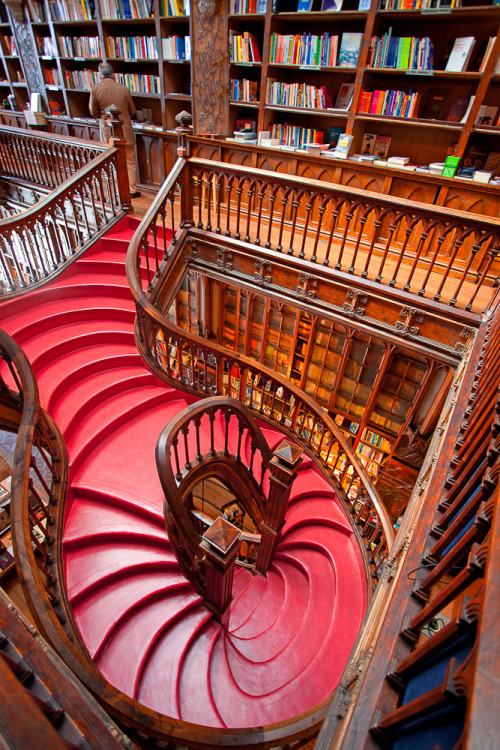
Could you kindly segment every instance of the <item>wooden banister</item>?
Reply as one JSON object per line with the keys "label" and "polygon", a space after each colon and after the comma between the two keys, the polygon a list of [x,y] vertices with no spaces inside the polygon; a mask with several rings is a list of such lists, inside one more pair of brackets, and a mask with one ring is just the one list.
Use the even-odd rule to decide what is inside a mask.
{"label": "wooden banister", "polygon": [[56,274],[130,210],[129,195],[122,185],[123,179],[128,180],[122,154],[119,148],[112,148],[79,139],[60,139],[2,126],[0,130],[0,164],[4,169],[4,175],[20,176],[49,188],[51,192],[25,211],[0,220],[0,293],[4,297],[38,286]]}

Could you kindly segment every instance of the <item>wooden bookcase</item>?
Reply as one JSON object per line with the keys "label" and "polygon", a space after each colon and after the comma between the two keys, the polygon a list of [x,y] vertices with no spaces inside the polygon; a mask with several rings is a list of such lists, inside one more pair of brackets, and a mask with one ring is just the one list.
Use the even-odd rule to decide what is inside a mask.
{"label": "wooden bookcase", "polygon": [[[224,35],[214,36],[214,62],[209,71],[181,60],[171,60],[164,52],[164,40],[173,36],[190,37],[196,54],[194,39],[206,34],[214,20],[202,18],[197,7],[193,16],[165,16],[165,0],[152,0],[152,15],[145,18],[122,19],[105,17],[110,0],[99,0],[87,5],[87,17],[81,20],[62,20],[54,17],[54,3],[47,0],[28,0],[33,21],[28,30],[38,55],[43,93],[49,112],[50,104],[68,116],[49,118],[51,130],[96,137],[97,130],[88,113],[88,91],[100,59],[111,59],[118,75],[154,77],[155,91],[133,91],[136,108],[151,114],[152,129],[137,128],[140,183],[155,186],[163,181],[173,162],[175,116],[184,108],[194,113],[194,133],[207,131],[199,122],[216,122],[219,137],[232,137],[237,120],[253,120],[261,131],[285,124],[323,131],[327,140],[329,128],[341,129],[353,137],[350,154],[360,153],[365,133],[390,137],[389,155],[407,156],[419,165],[445,161],[446,154],[454,150],[457,156],[471,158],[471,152],[500,152],[498,118],[488,125],[475,125],[482,105],[500,105],[500,74],[495,72],[500,51],[500,7],[474,0],[462,0],[461,7],[424,10],[379,10],[379,0],[373,0],[368,11],[358,11],[358,0],[344,0],[339,12],[321,12],[322,0],[313,0],[310,12],[297,12],[297,0],[267,0],[266,13],[234,14],[235,4],[227,0],[218,3],[217,12],[222,14]],[[343,34],[356,33],[363,35],[356,68],[331,65],[302,66],[272,62],[271,35],[298,35],[304,33],[338,36],[340,49]],[[434,71],[411,71],[374,67],[369,58],[372,37],[382,37],[390,29],[393,36],[428,36],[434,44]],[[440,120],[376,115],[358,112],[363,91],[384,90],[417,90],[421,97],[420,116],[434,90],[448,91],[448,104]],[[303,83],[327,88],[334,104],[342,85],[353,85],[352,102],[347,110],[288,107],[267,103],[268,83],[272,80],[288,84]],[[31,72],[23,69],[24,52],[15,45],[15,56],[9,41],[13,34],[4,8],[0,17],[0,94],[14,94],[17,109],[23,111],[33,87]],[[154,57],[112,57],[111,42],[120,36],[155,40],[157,53]],[[467,69],[459,73],[445,72],[446,60],[455,38],[472,35],[478,40]],[[253,35],[259,51],[261,62],[230,61],[228,50],[230,34]],[[444,118],[455,99],[475,97],[466,122],[450,122]],[[67,54],[66,40],[95,39],[99,49],[91,57]],[[230,97],[230,80],[250,80],[254,89],[254,101],[235,100]],[[208,89],[213,81],[224,95],[212,97],[193,110],[191,96],[196,77],[197,89]],[[304,154],[274,150],[288,170],[296,174],[298,161]],[[321,162],[326,175],[339,173],[338,160],[314,155],[316,169]],[[486,65],[479,70],[487,40],[495,40]],[[375,180],[383,167],[363,164],[361,169],[371,171]],[[69,7],[78,7],[80,0],[57,0]],[[269,161],[269,150],[252,147]],[[408,180],[418,174],[407,172]],[[360,164],[348,159],[346,165]]]}
{"label": "wooden bookcase", "polygon": [[[97,72],[98,65],[102,60],[111,62],[117,76],[131,91],[137,110],[145,111],[145,119],[151,121],[154,130],[169,131],[176,126],[175,115],[184,109],[191,110],[191,67],[189,61],[169,59],[164,53],[163,41],[170,36],[186,37],[191,35],[191,20],[189,16],[161,16],[166,4],[163,0],[152,0],[152,14],[145,17],[123,18],[107,17],[118,14],[118,4],[96,0],[80,12],[88,17],[83,20],[61,20],[48,0],[28,3],[32,20],[31,27],[45,83],[47,102],[55,105],[72,120],[89,118],[88,102],[90,87],[99,80]],[[68,54],[68,38],[77,47],[92,39],[92,55]],[[66,7],[80,9],[80,0],[67,0]],[[46,48],[51,48],[53,54],[45,54]]]}
{"label": "wooden bookcase", "polygon": [[[369,11],[358,11],[358,0],[345,0],[339,12],[321,12],[322,0],[314,0],[310,12],[297,12],[297,0],[269,0],[266,15],[230,15],[229,28],[249,31],[259,37],[262,53],[261,65],[231,65],[231,77],[243,76],[259,82],[259,105],[231,101],[231,114],[228,130],[230,134],[236,119],[242,117],[255,120],[259,130],[267,131],[275,124],[287,124],[324,131],[326,141],[329,128],[341,128],[353,138],[349,154],[360,154],[365,133],[390,137],[389,155],[405,155],[418,164],[443,162],[447,154],[467,155],[469,148],[483,147],[494,151],[500,149],[498,142],[500,107],[491,126],[475,125],[481,105],[500,106],[500,74],[495,72],[500,50],[500,8],[489,3],[482,4],[473,0],[463,0],[461,7],[414,10],[379,10],[379,0],[372,0]],[[317,65],[274,63],[269,42],[273,35],[322,35],[326,32],[339,37],[339,46],[345,33],[362,33],[362,40],[356,67]],[[393,36],[429,37],[434,47],[433,70],[412,70],[372,67],[370,57],[370,45],[373,37],[382,37],[390,29]],[[435,89],[446,90],[448,100],[440,119],[432,119],[386,116],[359,112],[362,91],[387,90],[417,91],[421,99],[417,114],[421,114]],[[347,110],[299,108],[267,103],[266,86],[273,80],[288,84],[304,84],[327,87],[334,104],[342,84],[353,84],[352,102]],[[446,63],[455,39],[474,35],[476,43],[470,60],[464,72],[446,72]],[[455,99],[475,97],[465,122],[450,122],[446,118]],[[495,41],[483,70],[479,70],[489,38]]]}

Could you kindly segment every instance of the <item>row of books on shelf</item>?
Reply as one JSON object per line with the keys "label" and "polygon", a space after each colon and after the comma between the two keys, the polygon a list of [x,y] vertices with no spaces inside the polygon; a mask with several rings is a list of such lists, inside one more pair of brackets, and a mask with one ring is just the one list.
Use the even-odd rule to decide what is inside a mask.
{"label": "row of books on shelf", "polygon": [[[61,56],[70,57],[102,58],[102,49],[99,37],[75,37],[63,36],[59,38],[59,43],[61,52]],[[52,41],[50,38],[44,37],[43,42],[48,41]],[[44,52],[44,54],[50,54],[50,52]]]}
{"label": "row of books on shelf", "polygon": [[[321,3],[317,3],[317,10],[323,12],[339,12],[342,8],[343,0],[321,0]],[[272,11],[278,13],[291,11],[287,0],[273,0],[272,5]],[[315,0],[298,0],[296,8],[296,12],[310,12],[315,4]],[[371,4],[371,0],[358,0],[358,11],[365,11],[369,10]]]}
{"label": "row of books on shelf", "polygon": [[267,0],[232,0],[230,13],[234,15],[255,14],[265,14],[266,12]]}
{"label": "row of books on shelf", "polygon": [[175,35],[162,39],[162,50],[163,58],[167,60],[191,60],[191,39],[189,35],[184,37]]}
{"label": "row of books on shelf", "polygon": [[170,17],[189,16],[191,12],[190,7],[190,0],[160,0],[160,14],[163,16]]}
{"label": "row of books on shelf", "polygon": [[313,128],[309,128],[286,123],[274,123],[270,129],[270,139],[279,141],[279,145],[291,148],[305,149],[308,143],[314,143],[319,144],[323,143],[324,135],[324,131]]}
{"label": "row of books on shelf", "polygon": [[[51,37],[42,37],[37,39],[38,49],[39,54],[43,56],[52,57],[57,56],[57,50],[56,45],[54,41]],[[61,45],[61,54],[64,54],[63,48]]]}
{"label": "row of books on shelf", "polygon": [[229,38],[230,52],[230,58],[231,62],[243,62],[250,63],[261,62],[261,56],[257,40],[254,34],[246,31],[241,35],[231,30]]}
{"label": "row of books on shelf", "polygon": [[160,94],[160,79],[158,75],[127,73],[116,73],[115,77],[118,82],[125,86],[133,93],[141,93]]}
{"label": "row of books on shelf", "polygon": [[377,68],[407,69],[414,70],[433,70],[434,45],[429,37],[398,37],[392,36],[392,27],[381,37],[372,37],[367,59],[367,66]]}
{"label": "row of books on shelf", "polygon": [[142,59],[158,59],[158,48],[156,36],[139,36],[135,37],[108,37],[109,58],[115,58]]}
{"label": "row of books on shelf", "polygon": [[326,32],[322,35],[308,33],[287,35],[273,33],[271,37],[269,62],[279,64],[309,66],[325,66],[356,67],[362,37],[362,33],[343,33],[339,48],[339,37]]}
{"label": "row of books on shelf", "polygon": [[58,70],[54,68],[49,69],[45,69],[44,72],[45,81],[48,85],[59,86],[60,82]]}
{"label": "row of books on shelf", "polygon": [[295,83],[289,84],[269,79],[267,84],[266,101],[268,105],[279,105],[293,107],[326,109],[333,107],[332,99],[330,91],[327,86],[322,86],[318,87],[304,83]]}
{"label": "row of books on shelf", "polygon": [[67,88],[81,90],[88,90],[99,82],[100,77],[97,71],[88,69],[77,71],[65,71],[66,84]]}
{"label": "row of books on shelf", "polygon": [[421,97],[420,92],[411,90],[407,92],[400,90],[389,90],[361,91],[358,106],[358,113],[365,113],[388,116],[408,118],[417,117],[418,109]]}
{"label": "row of books on shelf", "polygon": [[49,0],[49,6],[51,18],[56,21],[83,21],[95,19],[95,5],[94,0]]}
{"label": "row of books on shelf", "polygon": [[356,452],[360,455],[368,459],[371,459],[379,464],[386,458],[386,453],[383,452],[369,445],[360,442],[356,448]]}
{"label": "row of books on shelf", "polygon": [[392,443],[386,438],[379,434],[372,431],[373,430],[366,429],[362,437],[362,441],[369,443],[374,446],[382,449],[383,451],[388,452],[392,449]]}
{"label": "row of books on shelf", "polygon": [[456,8],[461,6],[461,0],[380,0],[379,9],[382,10],[415,10]]}
{"label": "row of books on shelf", "polygon": [[103,19],[137,19],[150,17],[153,13],[154,0],[100,0],[101,15]]}
{"label": "row of books on shelf", "polygon": [[258,83],[247,79],[230,79],[230,99],[236,101],[243,101],[251,103],[255,103],[259,101]]}

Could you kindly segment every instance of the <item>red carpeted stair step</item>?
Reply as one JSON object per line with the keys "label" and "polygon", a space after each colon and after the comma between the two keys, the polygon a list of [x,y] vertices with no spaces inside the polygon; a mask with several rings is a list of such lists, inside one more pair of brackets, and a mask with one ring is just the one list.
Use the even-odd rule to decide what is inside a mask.
{"label": "red carpeted stair step", "polygon": [[[308,458],[303,461],[292,489],[286,521],[266,579],[239,568],[236,573],[228,628],[221,628],[182,573],[168,541],[163,518],[163,494],[155,463],[155,444],[165,425],[195,399],[159,382],[143,365],[134,340],[134,304],[127,285],[124,266],[127,247],[138,223],[129,216],[51,283],[27,296],[0,304],[4,328],[18,338],[33,362],[44,407],[50,410],[66,437],[70,462],[70,481],[63,538],[63,568],[68,597],[83,640],[105,678],[122,692],[169,716],[213,727],[246,727],[281,721],[316,705],[336,687],[365,611],[366,587],[363,564],[351,527],[331,488]],[[215,449],[236,453],[239,438],[234,417],[227,424],[219,412],[212,428],[207,416],[202,419],[199,440],[201,454],[209,451],[213,432]],[[284,436],[264,423],[260,424],[272,451]],[[241,442],[241,454],[250,462],[250,436],[245,433]],[[198,450],[195,432],[189,432],[189,456]],[[181,467],[187,459],[182,436],[178,448]],[[254,470],[260,480],[260,451],[254,453]]]}

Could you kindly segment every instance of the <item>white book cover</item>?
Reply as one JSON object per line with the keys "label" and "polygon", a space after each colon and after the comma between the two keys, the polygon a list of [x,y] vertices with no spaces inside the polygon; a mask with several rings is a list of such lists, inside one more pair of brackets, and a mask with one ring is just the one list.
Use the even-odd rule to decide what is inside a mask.
{"label": "white book cover", "polygon": [[455,40],[450,56],[447,62],[445,70],[451,72],[461,72],[465,70],[469,61],[475,41],[475,37],[460,37]]}

